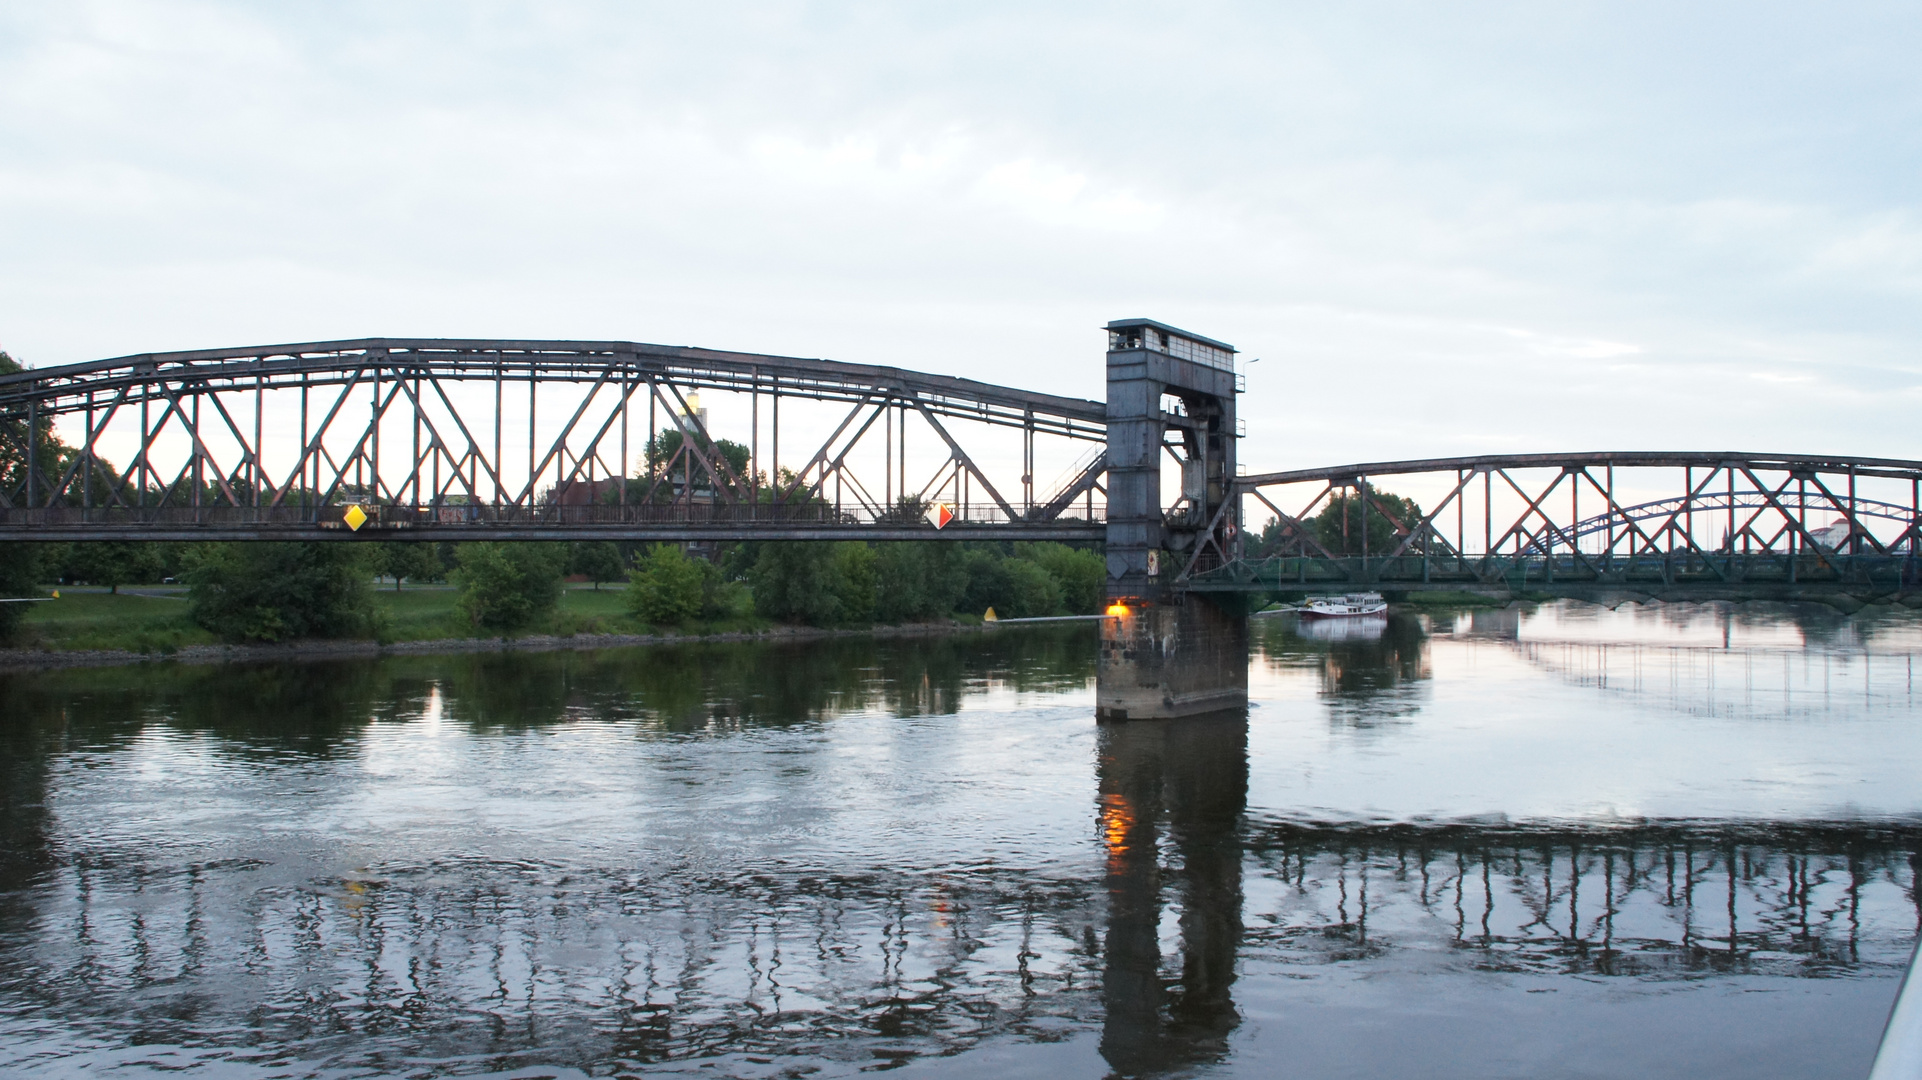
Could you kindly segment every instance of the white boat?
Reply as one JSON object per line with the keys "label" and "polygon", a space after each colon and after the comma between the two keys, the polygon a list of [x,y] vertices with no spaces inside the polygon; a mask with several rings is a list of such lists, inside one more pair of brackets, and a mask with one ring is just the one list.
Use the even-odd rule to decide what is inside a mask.
{"label": "white boat", "polygon": [[1388,605],[1378,593],[1352,593],[1337,597],[1312,597],[1298,610],[1301,618],[1349,618],[1381,615],[1386,612]]}
{"label": "white boat", "polygon": [[1390,620],[1385,613],[1371,616],[1340,618],[1318,618],[1301,620],[1297,623],[1296,634],[1303,639],[1324,642],[1352,642],[1379,641],[1385,634]]}

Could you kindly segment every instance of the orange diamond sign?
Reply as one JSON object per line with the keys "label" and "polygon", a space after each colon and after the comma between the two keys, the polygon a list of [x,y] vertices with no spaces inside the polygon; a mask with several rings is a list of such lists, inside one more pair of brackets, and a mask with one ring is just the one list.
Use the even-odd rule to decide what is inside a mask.
{"label": "orange diamond sign", "polygon": [[944,503],[936,503],[929,512],[929,517],[938,531],[954,520],[955,516],[950,506]]}
{"label": "orange diamond sign", "polygon": [[368,519],[368,515],[359,504],[354,504],[349,506],[343,515],[343,520],[352,531],[356,531],[365,524]]}

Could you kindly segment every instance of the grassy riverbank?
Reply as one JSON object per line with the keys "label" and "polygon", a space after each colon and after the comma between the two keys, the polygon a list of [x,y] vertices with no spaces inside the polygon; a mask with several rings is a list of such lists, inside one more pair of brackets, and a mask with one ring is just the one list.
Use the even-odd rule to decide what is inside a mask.
{"label": "grassy riverbank", "polygon": [[[99,590],[62,589],[59,599],[32,604],[12,644],[16,648],[62,651],[120,651],[165,655],[183,648],[219,644],[216,637],[190,620],[184,589],[139,587],[114,595]],[[623,586],[566,588],[553,612],[511,636],[566,636],[676,632],[690,635],[754,632],[770,629],[772,622],[751,615],[712,622],[696,622],[669,627],[644,624],[627,614]],[[476,629],[456,607],[457,591],[446,586],[411,586],[401,590],[381,589],[372,594],[377,627],[373,639],[386,643],[492,638],[500,636]]]}

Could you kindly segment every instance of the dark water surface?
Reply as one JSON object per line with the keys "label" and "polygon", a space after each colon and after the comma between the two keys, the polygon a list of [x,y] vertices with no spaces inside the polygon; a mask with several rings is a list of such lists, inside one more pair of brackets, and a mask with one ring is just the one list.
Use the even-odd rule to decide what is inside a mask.
{"label": "dark water surface", "polygon": [[1917,622],[1705,607],[1618,610],[1556,604],[1536,610],[1405,617],[1346,636],[1258,618],[1248,714],[1097,727],[1092,718],[1093,632],[1035,629],[949,639],[707,646],[230,667],[165,666],[0,676],[0,1074],[32,1076],[693,1075],[1028,1075],[1862,1077],[1922,918],[1915,881],[1922,844],[1922,718],[1914,693]]}

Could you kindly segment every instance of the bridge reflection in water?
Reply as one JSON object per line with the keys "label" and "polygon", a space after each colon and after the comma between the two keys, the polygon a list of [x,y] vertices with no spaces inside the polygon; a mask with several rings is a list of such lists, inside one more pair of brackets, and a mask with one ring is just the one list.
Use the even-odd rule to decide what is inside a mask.
{"label": "bridge reflection in water", "polygon": [[[1177,724],[1136,722],[1103,729],[1099,767],[1108,903],[1103,974],[1102,1054],[1123,1075],[1145,1075],[1225,1058],[1241,1017],[1233,997],[1239,964],[1302,968],[1364,962],[1394,966],[1397,951],[1453,950],[1478,972],[1689,980],[1717,976],[1825,977],[1872,969],[1899,971],[1922,923],[1915,890],[1922,864],[1922,822],[1651,821],[1588,825],[1462,822],[1391,824],[1290,820],[1248,813],[1247,721],[1243,715],[1218,715]],[[1346,643],[1345,674],[1369,657],[1400,661],[1392,644],[1371,649]]]}
{"label": "bridge reflection in water", "polygon": [[[1574,822],[1320,820],[1251,800],[1248,715],[1107,725],[1095,734],[1092,786],[1075,761],[1050,782],[1077,792],[1085,839],[990,858],[926,836],[940,814],[892,826],[810,801],[845,778],[823,748],[840,727],[887,742],[895,783],[956,770],[950,726],[989,723],[963,699],[1072,690],[1090,677],[1086,634],[1007,636],[984,644],[852,642],[812,654],[761,647],[549,656],[430,658],[298,668],[89,673],[0,682],[8,713],[35,718],[6,733],[5,881],[0,883],[0,1050],[180,1064],[222,1047],[263,1070],[299,1060],[343,1068],[576,1066],[598,1072],[711,1062],[742,1076],[808,1063],[829,1073],[1005,1047],[1089,1041],[1117,1074],[1150,1075],[1224,1060],[1251,1031],[1248,1000],[1273,1000],[1277,982],[1349,971],[1389,972],[1437,957],[1453,971],[1621,983],[1890,974],[1905,961],[1922,917],[1915,895],[1922,823],[1911,819]],[[611,774],[663,778],[629,809],[593,818],[606,789],[554,789],[563,812],[629,831],[581,839],[569,824],[543,853],[506,849],[491,825],[444,835],[401,814],[424,853],[360,854],[340,873],[339,837],[297,831],[290,815],[416,797],[398,763],[442,754],[492,784],[549,767],[531,749],[551,743],[601,755]],[[1356,725],[1431,685],[1421,624],[1400,620],[1378,641],[1318,643],[1332,722]],[[746,848],[721,822],[751,814],[761,798],[827,832],[782,850]],[[140,848],[127,818],[195,799],[213,824],[169,826],[166,841]],[[479,802],[476,814],[544,835],[558,827],[540,808]],[[1021,817],[974,804],[997,836]],[[268,776],[222,811],[219,791]],[[951,723],[904,725],[915,714],[958,714]],[[1049,726],[1020,713],[1010,732]]]}
{"label": "bridge reflection in water", "polygon": [[1903,615],[1843,617],[1817,609],[1755,613],[1725,603],[1611,610],[1562,603],[1532,608],[1526,619],[1518,606],[1395,616],[1378,619],[1295,623],[1287,616],[1257,618],[1257,639],[1270,664],[1319,668],[1324,701],[1331,714],[1366,723],[1419,709],[1433,674],[1429,648],[1434,641],[1498,647],[1570,686],[1596,690],[1609,698],[1687,715],[1763,720],[1814,719],[1833,721],[1914,709],[1917,704],[1917,657],[1922,654],[1922,623]]}

